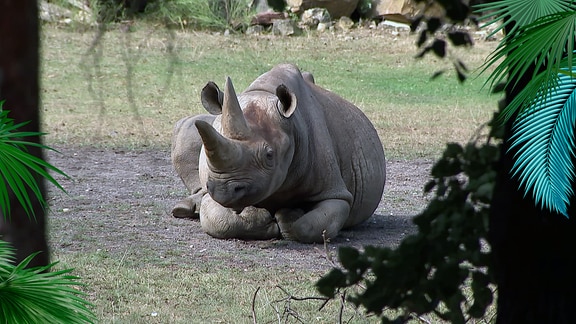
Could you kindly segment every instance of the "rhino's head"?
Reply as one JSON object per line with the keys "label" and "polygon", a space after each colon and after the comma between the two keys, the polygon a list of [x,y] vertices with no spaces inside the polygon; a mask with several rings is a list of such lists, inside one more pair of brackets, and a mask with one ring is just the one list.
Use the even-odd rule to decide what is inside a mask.
{"label": "rhino's head", "polygon": [[252,94],[241,95],[240,101],[236,95],[231,80],[227,78],[223,94],[214,83],[208,83],[201,93],[203,106],[212,114],[220,114],[212,125],[199,120],[195,123],[204,144],[204,149],[201,159],[206,158],[207,170],[201,170],[201,178],[212,198],[223,206],[240,211],[245,207],[257,204],[268,197],[280,187],[285,179],[294,154],[294,147],[289,119],[294,112],[297,104],[296,96],[283,85],[278,86],[275,94],[257,91]]}

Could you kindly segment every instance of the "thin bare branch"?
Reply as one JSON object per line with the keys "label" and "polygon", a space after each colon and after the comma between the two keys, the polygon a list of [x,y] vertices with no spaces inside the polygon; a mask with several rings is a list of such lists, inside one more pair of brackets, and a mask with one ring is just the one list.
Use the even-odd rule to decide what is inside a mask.
{"label": "thin bare branch", "polygon": [[260,287],[257,287],[257,288],[253,295],[252,302],[252,306],[251,304],[252,309],[252,313],[253,321],[254,324],[257,324],[257,320],[255,308],[255,303],[257,295],[260,289]]}
{"label": "thin bare branch", "polygon": [[338,319],[338,323],[341,324],[342,324],[342,320],[343,316],[344,308],[346,301],[346,291],[345,291],[341,294],[340,295],[340,306]]}

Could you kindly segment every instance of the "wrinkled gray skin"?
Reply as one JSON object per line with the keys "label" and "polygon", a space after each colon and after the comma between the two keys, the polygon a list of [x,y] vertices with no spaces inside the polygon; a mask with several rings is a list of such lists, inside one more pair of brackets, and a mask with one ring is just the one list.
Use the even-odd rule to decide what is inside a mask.
{"label": "wrinkled gray skin", "polygon": [[338,96],[314,84],[312,76],[308,73],[301,74],[297,67],[287,64],[281,64],[259,77],[240,95],[236,96],[231,80],[227,79],[224,93],[211,81],[201,92],[202,105],[213,115],[202,115],[184,118],[176,124],[172,144],[172,158],[175,169],[192,195],[175,205],[173,212],[174,217],[199,217],[203,230],[213,237],[222,238],[258,239],[284,238],[305,242],[319,242],[336,236],[340,230],[361,223],[370,217],[380,202],[385,182],[385,158],[382,146],[376,131],[368,119],[357,107]]}

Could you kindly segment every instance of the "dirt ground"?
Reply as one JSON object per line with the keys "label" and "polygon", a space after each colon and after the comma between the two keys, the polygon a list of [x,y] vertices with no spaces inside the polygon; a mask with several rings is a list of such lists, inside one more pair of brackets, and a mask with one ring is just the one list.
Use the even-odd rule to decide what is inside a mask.
{"label": "dirt ground", "polygon": [[[69,175],[70,180],[58,175],[57,179],[68,193],[62,193],[50,184],[49,189],[51,210],[50,215],[50,239],[53,252],[57,255],[74,252],[103,250],[120,257],[128,253],[138,259],[156,258],[167,259],[171,262],[187,264],[204,260],[222,260],[225,264],[241,267],[262,266],[323,271],[330,267],[324,247],[319,244],[304,244],[280,240],[264,241],[221,240],[210,237],[202,231],[198,221],[172,218],[170,211],[173,205],[187,194],[183,185],[172,168],[169,150],[126,151],[100,148],[55,146],[60,153],[48,152],[48,161]],[[344,232],[327,245],[331,252],[344,245],[359,247],[366,245],[394,246],[415,229],[410,220],[427,204],[422,189],[427,180],[432,161],[423,160],[407,161],[393,161],[387,161],[387,181],[382,201],[374,216],[363,224]]]}

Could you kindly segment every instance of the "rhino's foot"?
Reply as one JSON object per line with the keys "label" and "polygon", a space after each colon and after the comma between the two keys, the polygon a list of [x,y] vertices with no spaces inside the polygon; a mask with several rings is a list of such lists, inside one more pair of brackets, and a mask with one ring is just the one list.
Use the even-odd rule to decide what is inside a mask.
{"label": "rhino's foot", "polygon": [[349,205],[346,201],[338,199],[331,199],[318,202],[312,209],[307,211],[297,208],[287,208],[278,210],[275,214],[276,219],[282,235],[285,239],[293,240],[305,243],[322,243],[324,240],[336,237],[348,217],[350,209]]}
{"label": "rhino's foot", "polygon": [[197,198],[193,195],[179,202],[173,207],[172,212],[173,217],[180,218],[186,218],[199,219],[199,202]]}
{"label": "rhino's foot", "polygon": [[304,211],[298,208],[294,209],[285,208],[280,210],[276,212],[275,217],[277,221],[281,234],[282,238],[295,241],[299,241],[299,237],[297,232],[293,227],[294,223],[304,215]]}

